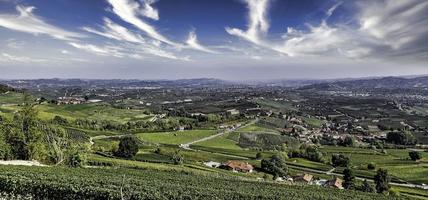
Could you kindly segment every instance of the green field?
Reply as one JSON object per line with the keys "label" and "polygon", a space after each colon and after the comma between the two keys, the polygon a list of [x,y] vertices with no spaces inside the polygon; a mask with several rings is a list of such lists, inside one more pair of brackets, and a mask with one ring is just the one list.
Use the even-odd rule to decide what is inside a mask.
{"label": "green field", "polygon": [[238,143],[237,141],[239,137],[239,133],[235,132],[231,132],[233,133],[227,133],[221,136],[208,140],[196,143],[194,145],[207,147],[223,149],[239,150],[243,149],[237,145]]}
{"label": "green field", "polygon": [[239,129],[236,131],[243,132],[278,132],[277,130],[264,127],[256,124],[251,124],[253,125],[249,125]]}
{"label": "green field", "polygon": [[338,153],[343,154],[349,157],[350,159],[351,166],[357,170],[357,174],[364,176],[371,176],[376,172],[371,170],[367,170],[367,165],[370,163],[374,163],[377,168],[385,168],[389,170],[390,174],[399,179],[415,183],[428,183],[428,152],[421,152],[423,159],[417,162],[415,162],[409,159],[408,152],[411,150],[401,149],[387,149],[385,154],[383,154],[378,151],[370,149],[353,148],[341,147],[324,147],[320,149],[325,155],[327,159],[331,158],[331,154]]}
{"label": "green field", "polygon": [[140,120],[147,120],[153,117],[149,115],[145,115],[143,110],[134,110],[120,109],[114,108],[107,104],[103,103],[94,103],[92,104],[68,105],[40,105],[36,107],[42,114],[43,119],[53,119],[54,116],[57,115],[70,119],[75,119],[80,118],[85,119],[100,120],[111,121],[120,123],[124,123],[129,121]]}
{"label": "green field", "polygon": [[143,141],[146,142],[154,143],[159,144],[173,144],[175,145],[182,144],[194,141],[203,138],[207,137],[216,133],[218,133],[214,130],[189,130],[187,131],[163,132],[153,133],[142,133],[136,134],[137,137]]}

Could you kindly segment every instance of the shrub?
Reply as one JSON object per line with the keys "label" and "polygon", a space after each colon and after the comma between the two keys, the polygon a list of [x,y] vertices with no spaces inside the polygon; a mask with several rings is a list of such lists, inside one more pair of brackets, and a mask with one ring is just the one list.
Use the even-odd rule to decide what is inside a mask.
{"label": "shrub", "polygon": [[365,179],[363,182],[363,183],[360,190],[364,192],[373,193],[375,190],[372,184],[371,184]]}
{"label": "shrub", "polygon": [[420,152],[414,151],[410,151],[409,154],[409,158],[410,156],[411,160],[416,161],[422,159],[422,156]]}
{"label": "shrub", "polygon": [[347,156],[340,154],[333,154],[331,160],[333,166],[336,167],[348,167],[349,163],[349,158]]}
{"label": "shrub", "polygon": [[0,140],[0,159],[2,160],[6,160],[11,159],[11,149],[10,145],[5,142],[2,140]]}
{"label": "shrub", "polygon": [[370,163],[367,165],[367,169],[372,170],[374,170],[376,167],[375,163]]}
{"label": "shrub", "polygon": [[86,155],[84,153],[77,151],[73,151],[71,152],[70,152],[67,158],[67,165],[71,167],[83,167],[85,165],[86,161]]}
{"label": "shrub", "polygon": [[138,152],[139,148],[138,141],[139,140],[134,137],[124,137],[120,139],[119,147],[118,147],[117,151],[114,152],[114,155],[124,158],[131,158],[135,156]]}
{"label": "shrub", "polygon": [[172,159],[172,162],[176,165],[180,165],[184,163],[184,157],[179,153],[181,152],[177,151],[172,155],[171,161]]}

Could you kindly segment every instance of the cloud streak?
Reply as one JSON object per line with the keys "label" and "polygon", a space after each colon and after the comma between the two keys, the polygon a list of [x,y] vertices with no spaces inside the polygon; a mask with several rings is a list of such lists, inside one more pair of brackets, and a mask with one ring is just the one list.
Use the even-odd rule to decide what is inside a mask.
{"label": "cloud streak", "polygon": [[82,29],[88,32],[102,36],[112,39],[120,41],[123,41],[137,43],[145,43],[144,39],[139,35],[133,33],[124,27],[117,24],[113,22],[109,19],[108,18],[104,18],[104,26],[102,27],[103,31],[99,31],[89,27],[83,27]]}
{"label": "cloud streak", "polygon": [[56,39],[62,40],[73,41],[80,38],[86,37],[79,33],[71,32],[47,23],[41,18],[33,14],[35,7],[31,7],[17,6],[16,9],[19,14],[17,15],[8,14],[4,14],[0,15],[0,26],[11,30],[29,33],[37,35],[47,35]]}
{"label": "cloud streak", "polygon": [[276,51],[289,56],[305,56],[312,55],[325,56],[329,55],[333,56],[338,55],[350,58],[360,58],[367,57],[388,59],[393,58],[398,55],[401,56],[412,57],[419,56],[423,58],[428,52],[428,47],[419,44],[428,41],[427,26],[428,28],[428,2],[419,0],[399,1],[386,0],[376,1],[361,1],[357,3],[359,7],[354,17],[357,26],[346,23],[331,25],[326,22],[334,12],[344,2],[338,2],[325,12],[326,16],[319,25],[313,25],[307,24],[307,30],[297,30],[289,26],[280,43],[266,40],[263,36],[267,34],[269,26],[267,15],[270,1],[266,0],[244,0],[248,8],[248,29],[245,31],[234,28],[226,28],[226,32],[232,35],[236,36],[260,47]]}
{"label": "cloud streak", "polygon": [[[138,2],[131,0],[108,0],[113,9],[113,12],[117,15],[123,20],[133,25],[138,28],[152,38],[173,46],[180,46],[180,45],[168,39],[157,31],[154,26],[151,25],[138,17],[140,16],[150,16],[151,19],[155,18],[152,14],[148,14],[147,7],[148,6],[153,9],[148,3],[145,3],[145,8],[141,8],[141,6]],[[150,1],[144,1],[147,2],[152,2]],[[154,11],[148,12],[153,13]]]}
{"label": "cloud streak", "polygon": [[262,40],[261,37],[266,34],[269,28],[269,24],[267,16],[267,11],[269,6],[270,0],[245,0],[247,7],[249,11],[248,18],[249,23],[246,31],[236,28],[231,28],[227,27],[225,31],[231,35],[237,36],[241,38],[256,44],[262,44]]}

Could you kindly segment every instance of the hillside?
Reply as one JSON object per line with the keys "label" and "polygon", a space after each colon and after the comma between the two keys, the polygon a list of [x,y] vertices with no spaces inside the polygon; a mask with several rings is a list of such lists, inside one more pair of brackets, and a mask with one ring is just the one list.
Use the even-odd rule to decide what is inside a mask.
{"label": "hillside", "polygon": [[35,195],[39,199],[205,199],[241,199],[245,200],[256,199],[300,199],[324,199],[337,200],[346,199],[350,200],[355,199],[394,199],[393,197],[345,190],[330,189],[313,186],[304,187],[281,184],[276,184],[269,182],[249,181],[242,179],[200,174],[189,174],[188,172],[170,171],[144,170],[118,169],[75,169],[52,167],[22,167],[0,166],[0,190],[11,194],[29,196]]}
{"label": "hillside", "polygon": [[399,77],[388,77],[368,79],[350,80],[325,83],[314,84],[307,86],[302,87],[301,89],[329,90],[348,90],[371,89],[423,89],[428,88],[428,77],[426,76],[424,77],[409,78]]}

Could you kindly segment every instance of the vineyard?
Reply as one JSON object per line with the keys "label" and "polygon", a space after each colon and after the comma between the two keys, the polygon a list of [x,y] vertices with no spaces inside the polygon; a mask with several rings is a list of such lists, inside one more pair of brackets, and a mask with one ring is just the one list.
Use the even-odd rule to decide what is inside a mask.
{"label": "vineyard", "polygon": [[349,199],[394,199],[393,197],[374,194],[323,188],[312,186],[294,186],[264,182],[249,181],[245,179],[217,175],[205,175],[179,171],[167,171],[145,170],[97,168],[80,169],[52,167],[34,167],[0,166],[0,193],[6,193],[10,195],[32,195],[40,199],[246,199],[306,199],[310,200],[319,199]]}

